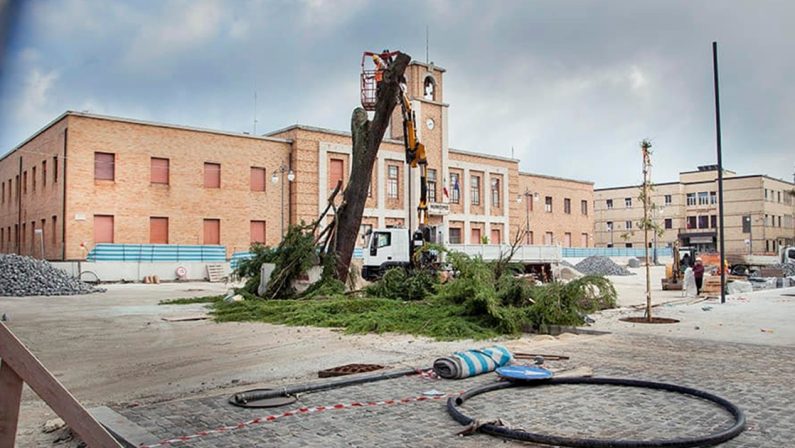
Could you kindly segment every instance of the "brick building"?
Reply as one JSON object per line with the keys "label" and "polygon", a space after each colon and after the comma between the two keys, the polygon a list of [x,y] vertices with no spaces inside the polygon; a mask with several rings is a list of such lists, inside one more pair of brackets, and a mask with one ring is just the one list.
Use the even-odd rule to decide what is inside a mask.
{"label": "brick building", "polygon": [[[276,245],[286,224],[316,220],[337,180],[347,182],[350,168],[351,134],[299,124],[258,136],[68,111],[64,113],[0,159],[0,252],[40,256],[55,260],[80,260],[98,243],[197,245],[223,245],[228,255],[246,250],[253,241]],[[439,242],[464,244],[503,243],[529,222],[528,244],[557,244],[576,247],[593,246],[592,183],[520,172],[518,160],[449,148],[448,139],[448,104],[443,101],[443,68],[412,61],[407,70],[409,93],[418,120],[418,133],[428,152],[430,223]],[[400,113],[396,111],[374,168],[362,228],[396,226],[415,228],[419,185],[419,174],[406,169]]]}
{"label": "brick building", "polygon": [[[795,214],[795,184],[763,175],[737,175],[734,171],[724,170],[724,235],[727,253],[777,253],[780,247],[790,245],[795,241],[795,224],[792,219]],[[663,236],[658,239],[658,246],[669,246],[678,239],[683,246],[695,246],[704,251],[716,251],[718,231],[718,201],[717,166],[700,166],[696,171],[680,172],[679,181],[655,184],[652,198],[658,209],[653,218],[664,230]],[[640,190],[638,186],[595,189],[595,224],[596,246],[601,247],[643,247],[643,232],[638,230],[638,223],[643,217],[643,205],[638,198]]]}

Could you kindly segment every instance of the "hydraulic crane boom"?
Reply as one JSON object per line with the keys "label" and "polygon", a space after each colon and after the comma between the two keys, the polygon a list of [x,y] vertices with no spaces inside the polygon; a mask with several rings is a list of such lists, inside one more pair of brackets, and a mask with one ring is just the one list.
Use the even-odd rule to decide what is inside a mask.
{"label": "hydraulic crane boom", "polygon": [[[400,91],[397,96],[400,104],[403,126],[403,133],[406,161],[410,168],[420,168],[420,196],[417,208],[417,215],[420,230],[424,230],[428,223],[427,198],[427,162],[425,146],[418,140],[416,126],[416,118],[408,97],[405,79],[400,81]],[[377,98],[378,84],[382,81],[384,72],[393,58],[398,52],[390,52],[386,49],[383,53],[364,52],[362,62],[362,105],[367,110],[374,110],[375,100]],[[371,58],[375,66],[373,70],[365,69],[365,62],[366,58]]]}

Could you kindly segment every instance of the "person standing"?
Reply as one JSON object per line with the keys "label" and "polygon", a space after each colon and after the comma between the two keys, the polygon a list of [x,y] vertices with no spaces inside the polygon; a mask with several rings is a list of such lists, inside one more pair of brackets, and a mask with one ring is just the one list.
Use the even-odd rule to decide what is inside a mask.
{"label": "person standing", "polygon": [[704,272],[704,268],[703,263],[701,258],[696,258],[696,261],[693,270],[696,286],[697,294],[701,294],[700,293],[702,287]]}

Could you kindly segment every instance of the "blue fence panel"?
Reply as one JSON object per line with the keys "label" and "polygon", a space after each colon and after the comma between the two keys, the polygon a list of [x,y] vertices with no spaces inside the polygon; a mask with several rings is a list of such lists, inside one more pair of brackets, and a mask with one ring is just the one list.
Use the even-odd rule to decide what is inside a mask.
{"label": "blue fence panel", "polygon": [[159,261],[166,262],[194,261],[199,262],[226,262],[226,246],[206,245],[174,245],[152,244],[129,244],[99,243],[89,253],[87,257],[88,261],[118,261],[141,262],[155,262]]}
{"label": "blue fence panel", "polygon": [[232,270],[236,269],[240,262],[240,261],[252,258],[254,254],[250,252],[234,252],[230,261],[230,266]]}

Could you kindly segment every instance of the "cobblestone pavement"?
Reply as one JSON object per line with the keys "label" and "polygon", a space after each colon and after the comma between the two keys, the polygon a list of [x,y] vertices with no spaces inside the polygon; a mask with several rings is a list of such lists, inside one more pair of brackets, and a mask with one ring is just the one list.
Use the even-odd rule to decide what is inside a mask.
{"label": "cobblestone pavement", "polygon": [[[795,434],[795,397],[792,385],[795,378],[795,348],[772,347],[634,335],[609,335],[557,345],[556,353],[572,356],[570,362],[549,364],[553,367],[591,366],[596,376],[624,377],[676,383],[716,393],[740,406],[746,413],[749,428],[737,438],[723,445],[729,447],[790,447]],[[566,385],[562,386],[503,390],[472,398],[462,408],[467,415],[482,419],[501,417],[512,426],[532,431],[565,436],[647,439],[705,434],[730,425],[732,420],[729,414],[709,403],[695,398],[659,391],[623,387]],[[527,446],[531,444],[508,441],[481,434],[465,437],[455,435],[462,428],[447,415],[444,399],[399,404],[358,407],[285,417],[219,434],[211,434],[171,446],[210,447],[371,447],[434,447],[454,445],[464,447]],[[227,405],[228,395],[175,401],[117,411],[160,438],[167,439],[241,422],[302,407],[416,397],[431,388],[450,394],[495,380],[493,374],[457,381],[433,380],[415,376],[303,395],[296,403],[280,408],[248,410]]]}

